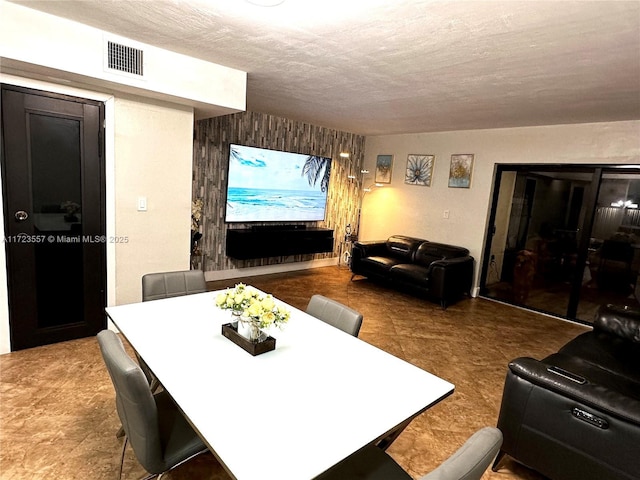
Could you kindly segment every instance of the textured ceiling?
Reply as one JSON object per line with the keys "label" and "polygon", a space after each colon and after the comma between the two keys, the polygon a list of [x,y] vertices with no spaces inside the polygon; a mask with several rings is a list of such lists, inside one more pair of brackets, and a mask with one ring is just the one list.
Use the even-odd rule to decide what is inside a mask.
{"label": "textured ceiling", "polygon": [[17,0],[19,4],[73,20],[138,41],[248,72],[247,108],[359,134],[405,133],[640,119],[640,1],[521,1],[287,0],[277,7],[258,7],[241,0],[139,1],[115,0]]}

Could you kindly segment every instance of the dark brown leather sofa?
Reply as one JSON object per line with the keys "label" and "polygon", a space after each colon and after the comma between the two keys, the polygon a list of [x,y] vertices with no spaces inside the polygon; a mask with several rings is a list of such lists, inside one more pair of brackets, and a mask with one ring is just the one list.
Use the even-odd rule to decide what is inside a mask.
{"label": "dark brown leather sofa", "polygon": [[553,480],[640,480],[640,310],[604,304],[599,310],[594,322],[593,330],[580,335],[562,347],[559,351],[539,361],[531,358],[518,358],[509,363],[497,428],[503,432],[504,442],[492,469],[498,470],[502,458],[506,454]]}
{"label": "dark brown leather sofa", "polygon": [[385,241],[363,242],[355,242],[352,250],[351,269],[353,276],[362,275],[372,280],[384,282],[398,289],[437,300],[445,308],[463,295],[470,294],[474,268],[474,259],[469,254],[468,248],[433,242],[409,236],[393,235]]}

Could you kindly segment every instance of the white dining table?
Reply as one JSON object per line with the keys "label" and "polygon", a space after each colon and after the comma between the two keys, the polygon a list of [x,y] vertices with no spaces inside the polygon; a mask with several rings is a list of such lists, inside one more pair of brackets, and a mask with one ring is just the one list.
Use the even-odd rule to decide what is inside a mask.
{"label": "white dining table", "polygon": [[217,291],[106,308],[109,318],[150,368],[212,452],[234,478],[241,480],[301,480],[314,478],[364,446],[380,440],[453,392],[455,385],[277,300],[291,311],[291,317],[283,330],[276,328],[268,332],[276,339],[276,350],[253,356],[222,335],[221,326],[231,320],[231,313],[215,306]]}

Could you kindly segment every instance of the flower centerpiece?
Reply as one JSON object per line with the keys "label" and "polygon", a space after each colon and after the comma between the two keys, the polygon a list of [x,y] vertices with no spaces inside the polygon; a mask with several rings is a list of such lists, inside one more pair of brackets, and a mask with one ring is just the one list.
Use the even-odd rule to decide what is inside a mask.
{"label": "flower centerpiece", "polygon": [[232,289],[228,289],[217,296],[216,304],[219,308],[231,310],[233,315],[237,316],[238,326],[238,332],[250,340],[259,342],[262,338],[261,330],[275,326],[282,328],[288,321],[291,313],[282,306],[277,306],[271,294],[263,294],[241,283]]}
{"label": "flower centerpiece", "polygon": [[240,316],[258,296],[258,292],[254,289],[248,288],[243,284],[241,283],[236,285],[234,289],[229,289],[219,294],[216,298],[216,305],[222,309],[230,309],[234,315]]}

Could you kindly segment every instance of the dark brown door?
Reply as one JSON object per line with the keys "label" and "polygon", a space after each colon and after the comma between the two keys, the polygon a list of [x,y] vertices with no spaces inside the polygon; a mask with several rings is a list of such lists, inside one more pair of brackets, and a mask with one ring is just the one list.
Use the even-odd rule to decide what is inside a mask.
{"label": "dark brown door", "polygon": [[2,171],[4,196],[5,244],[7,255],[11,349],[15,350],[93,335],[105,327],[105,235],[104,162],[102,134],[103,105],[99,102],[2,85]]}

